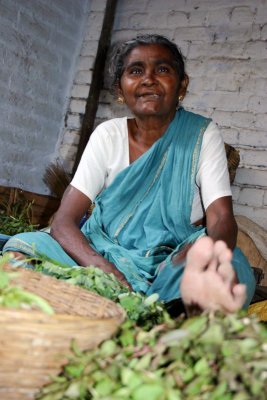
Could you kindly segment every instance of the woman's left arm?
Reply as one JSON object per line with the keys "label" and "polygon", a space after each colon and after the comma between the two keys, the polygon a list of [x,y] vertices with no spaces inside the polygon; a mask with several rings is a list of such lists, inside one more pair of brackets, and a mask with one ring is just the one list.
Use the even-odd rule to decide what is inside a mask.
{"label": "woman's left arm", "polygon": [[236,245],[237,235],[237,225],[233,213],[232,200],[232,196],[226,196],[217,199],[210,204],[206,210],[206,219],[207,235],[213,239],[214,241],[221,240],[225,241],[229,248],[233,250]]}

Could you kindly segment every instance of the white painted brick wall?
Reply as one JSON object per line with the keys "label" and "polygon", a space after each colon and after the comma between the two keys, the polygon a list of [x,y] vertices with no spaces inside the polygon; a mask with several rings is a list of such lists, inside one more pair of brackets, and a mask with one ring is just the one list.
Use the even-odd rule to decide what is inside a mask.
{"label": "white painted brick wall", "polygon": [[[89,0],[0,0],[0,87],[1,91],[0,102],[0,116],[1,120],[0,133],[1,140],[0,153],[0,162],[1,168],[0,181],[1,185],[15,186],[38,193],[46,193],[49,191],[41,180],[46,166],[58,156],[58,144],[61,138],[67,106],[67,102],[73,81],[74,69],[82,42],[87,16]],[[75,124],[73,120],[71,124],[76,127],[80,125],[80,119]]]}
{"label": "white painted brick wall", "polygon": [[[138,0],[133,2],[129,0],[119,0],[112,41],[128,39],[139,33],[153,32],[164,34],[176,41],[186,57],[187,70],[191,79],[188,92],[184,102],[186,108],[212,117],[221,128],[224,140],[236,146],[240,150],[241,161],[233,188],[234,211],[247,216],[267,229],[267,67],[267,2],[260,0],[193,0],[189,1],[165,0]],[[103,90],[97,116],[99,121],[126,113],[125,109],[115,104],[107,90]]]}
{"label": "white painted brick wall", "polygon": [[66,171],[71,172],[73,168],[78,145],[79,132],[81,127],[83,117],[85,112],[86,102],[89,93],[95,59],[98,47],[98,43],[101,32],[106,4],[106,0],[92,0],[90,6],[90,10],[86,25],[86,28],[75,75],[69,103],[65,121],[65,127],[64,134],[61,141],[59,154]]}

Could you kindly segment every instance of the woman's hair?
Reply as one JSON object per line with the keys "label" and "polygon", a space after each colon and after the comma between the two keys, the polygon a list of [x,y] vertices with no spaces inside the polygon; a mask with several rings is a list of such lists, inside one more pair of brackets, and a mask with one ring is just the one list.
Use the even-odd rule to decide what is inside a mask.
{"label": "woman's hair", "polygon": [[125,61],[130,52],[135,48],[139,46],[146,46],[152,44],[157,44],[165,47],[172,53],[174,58],[174,62],[177,67],[177,71],[180,81],[184,80],[185,76],[185,71],[184,58],[181,52],[178,48],[176,44],[172,42],[167,38],[161,35],[155,34],[147,34],[143,35],[138,35],[137,37],[125,42],[120,42],[115,44],[111,52],[109,66],[109,70],[110,76],[112,80],[112,90],[114,94],[119,85],[124,69]]}

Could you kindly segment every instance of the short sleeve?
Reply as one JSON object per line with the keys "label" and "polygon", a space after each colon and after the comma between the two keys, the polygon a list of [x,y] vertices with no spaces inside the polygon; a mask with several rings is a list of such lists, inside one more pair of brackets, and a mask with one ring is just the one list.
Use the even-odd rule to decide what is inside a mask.
{"label": "short sleeve", "polygon": [[211,203],[221,197],[228,196],[232,196],[229,177],[226,154],[223,140],[217,125],[213,122],[211,122],[204,133],[200,155],[198,168],[198,172],[196,178],[196,183],[200,190],[202,201],[205,211]]}
{"label": "short sleeve", "polygon": [[127,117],[117,118],[103,122],[93,132],[85,149],[76,172],[72,181],[71,180],[71,185],[79,190],[89,198],[93,202],[99,193],[113,182],[118,173],[129,165],[129,149],[127,123]]}
{"label": "short sleeve", "polygon": [[84,194],[92,201],[94,201],[95,197],[101,192],[104,186],[107,168],[108,156],[107,151],[107,143],[106,145],[107,138],[103,138],[103,132],[101,131],[101,127],[97,127],[92,134],[82,156],[76,172],[71,182],[71,185],[82,192]]}

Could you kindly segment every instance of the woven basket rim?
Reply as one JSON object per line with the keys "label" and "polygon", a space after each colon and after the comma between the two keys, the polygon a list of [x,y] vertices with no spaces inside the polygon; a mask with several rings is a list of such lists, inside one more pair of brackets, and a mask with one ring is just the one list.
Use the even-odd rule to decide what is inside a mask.
{"label": "woven basket rim", "polygon": [[[126,318],[126,311],[117,303],[94,292],[60,279],[32,270],[21,267],[14,267],[9,264],[5,264],[2,268],[6,271],[18,272],[18,276],[12,280],[14,285],[22,288],[27,291],[34,293],[43,298],[51,305],[54,310],[54,314],[50,315],[37,309],[26,310],[22,308],[16,310],[23,313],[22,316],[28,314],[38,316],[38,314],[51,317],[58,316],[65,316],[69,318],[74,317],[77,321],[82,319],[77,317],[93,319],[105,319],[116,318],[122,321]],[[72,300],[71,306],[74,306],[75,311],[67,312],[60,311],[59,308],[63,303],[59,304],[59,300],[64,298],[68,300]],[[90,310],[90,306],[94,305],[100,309],[101,313],[90,313],[86,314],[85,306],[88,302],[88,311]],[[60,292],[55,293],[55,299],[48,296],[54,295],[48,292],[43,296],[43,292],[51,290],[53,286],[59,288]],[[83,314],[76,313],[79,305],[83,306]],[[65,308],[69,308],[71,304],[67,304]],[[8,308],[8,310],[13,310],[12,308]],[[53,305],[53,300],[56,302]]]}

